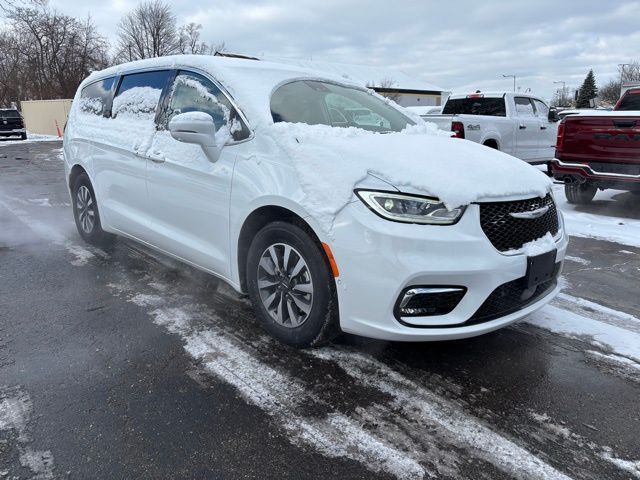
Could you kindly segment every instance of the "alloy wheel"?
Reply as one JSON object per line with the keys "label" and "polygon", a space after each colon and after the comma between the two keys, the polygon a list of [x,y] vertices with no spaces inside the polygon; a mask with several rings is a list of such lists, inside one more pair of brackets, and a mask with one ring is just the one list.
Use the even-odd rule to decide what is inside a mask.
{"label": "alloy wheel", "polygon": [[81,185],[78,189],[76,197],[76,214],[78,217],[79,222],[82,229],[86,234],[90,234],[93,230],[95,223],[95,203],[89,190],[86,185]]}
{"label": "alloy wheel", "polygon": [[264,307],[275,322],[284,327],[293,328],[302,325],[308,318],[313,305],[313,284],[309,268],[303,256],[294,248],[287,244],[277,243],[266,248],[262,255],[258,264],[257,279],[259,294]]}

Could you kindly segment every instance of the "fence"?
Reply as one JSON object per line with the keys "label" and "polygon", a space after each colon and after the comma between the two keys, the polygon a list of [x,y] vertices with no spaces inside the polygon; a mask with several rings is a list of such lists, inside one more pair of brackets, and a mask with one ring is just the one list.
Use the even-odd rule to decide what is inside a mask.
{"label": "fence", "polygon": [[63,99],[59,100],[45,100],[21,101],[21,109],[25,122],[27,130],[31,133],[49,135],[59,135],[63,131],[72,103],[72,99]]}

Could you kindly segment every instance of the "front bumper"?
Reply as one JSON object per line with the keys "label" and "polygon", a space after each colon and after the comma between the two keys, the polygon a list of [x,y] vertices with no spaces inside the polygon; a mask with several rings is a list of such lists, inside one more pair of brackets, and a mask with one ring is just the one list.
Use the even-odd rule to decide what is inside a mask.
{"label": "front bumper", "polygon": [[27,132],[25,128],[21,128],[19,129],[13,129],[1,130],[0,128],[0,136],[14,136],[21,135]]}
{"label": "front bumper", "polygon": [[[501,317],[478,323],[468,322],[497,287],[525,276],[527,268],[527,257],[521,254],[507,255],[496,250],[480,227],[479,205],[470,205],[458,223],[450,226],[428,226],[390,222],[374,215],[358,200],[350,204],[339,214],[334,225],[334,238],[331,247],[341,273],[337,283],[341,327],[343,331],[372,338],[402,341],[418,341],[459,339],[478,335],[500,328],[525,316],[551,300],[557,291],[556,287],[521,309]],[[394,308],[401,293],[408,287],[418,285],[461,286],[467,289],[463,298],[451,312],[443,315],[395,318]],[[563,229],[556,239],[556,262],[561,265],[566,251],[567,239]]]}

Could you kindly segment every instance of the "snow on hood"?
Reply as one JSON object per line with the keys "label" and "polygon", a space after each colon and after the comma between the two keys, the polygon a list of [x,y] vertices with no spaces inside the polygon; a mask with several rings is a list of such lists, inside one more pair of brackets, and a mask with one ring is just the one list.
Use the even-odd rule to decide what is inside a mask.
{"label": "snow on hood", "polygon": [[271,125],[270,132],[290,157],[306,197],[302,200],[303,206],[329,231],[336,214],[354,198],[353,189],[371,174],[388,182],[401,191],[411,191],[438,198],[450,209],[481,200],[493,200],[509,197],[544,197],[551,190],[551,181],[543,172],[514,157],[469,141],[451,138],[449,133],[438,130],[435,125],[422,123],[408,128],[399,133],[380,134],[356,128],[338,128],[321,125],[278,123]]}

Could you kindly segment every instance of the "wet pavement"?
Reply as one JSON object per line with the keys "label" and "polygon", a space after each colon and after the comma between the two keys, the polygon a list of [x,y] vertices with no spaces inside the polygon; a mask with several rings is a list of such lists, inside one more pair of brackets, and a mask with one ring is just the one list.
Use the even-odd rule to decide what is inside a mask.
{"label": "wet pavement", "polygon": [[[526,321],[488,335],[463,341],[416,344],[391,343],[343,337],[327,348],[299,352],[274,342],[258,327],[248,302],[212,278],[125,239],[106,250],[86,246],[77,235],[64,182],[60,142],[0,143],[0,479],[103,478],[113,479],[232,478],[426,478],[465,479],[540,478],[640,479],[640,366],[635,358],[615,355],[603,340],[584,335],[562,334]],[[640,333],[640,248],[596,239],[572,237],[564,273],[564,294],[548,308],[547,315],[583,318],[613,326],[635,339]],[[640,219],[640,210],[630,201],[615,204],[620,217]]]}

